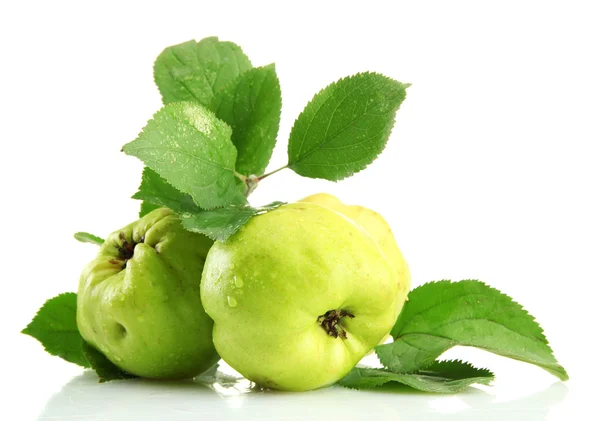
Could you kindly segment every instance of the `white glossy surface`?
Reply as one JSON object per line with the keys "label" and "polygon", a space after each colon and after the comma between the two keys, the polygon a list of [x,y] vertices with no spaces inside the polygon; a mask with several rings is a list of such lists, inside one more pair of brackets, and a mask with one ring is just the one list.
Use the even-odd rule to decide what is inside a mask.
{"label": "white glossy surface", "polygon": [[187,382],[165,383],[145,381],[117,382],[98,384],[96,376],[89,372],[73,378],[48,400],[37,420],[44,421],[66,419],[132,421],[169,419],[175,421],[188,421],[201,419],[238,420],[298,420],[302,419],[321,420],[327,419],[364,420],[371,417],[386,419],[480,421],[484,413],[487,421],[514,419],[545,420],[556,406],[563,404],[569,393],[567,386],[558,382],[526,395],[500,402],[496,396],[475,388],[456,396],[435,396],[414,392],[407,388],[402,394],[389,391],[359,392],[338,387],[303,393],[291,393],[268,391],[253,388],[250,382],[218,373]]}
{"label": "white glossy surface", "polygon": [[[211,419],[226,420],[362,420],[374,418],[425,421],[491,421],[518,420],[537,421],[592,420],[596,399],[591,374],[585,374],[588,364],[568,359],[567,366],[575,379],[563,384],[540,369],[467,348],[455,348],[444,355],[448,358],[462,357],[477,365],[490,367],[498,375],[493,387],[474,387],[456,395],[433,395],[402,389],[400,393],[391,390],[355,391],[336,386],[310,392],[296,393],[262,390],[255,387],[222,362],[216,375],[206,374],[193,380],[178,382],[162,382],[141,380],[117,381],[101,384],[93,373],[50,357],[42,356],[32,339],[24,351],[30,348],[36,353],[29,356],[30,366],[20,369],[24,373],[38,373],[33,376],[12,376],[12,383],[3,382],[4,395],[10,397],[0,408],[0,420],[128,421],[163,420],[186,421]],[[374,364],[374,358],[370,356],[362,362]]]}

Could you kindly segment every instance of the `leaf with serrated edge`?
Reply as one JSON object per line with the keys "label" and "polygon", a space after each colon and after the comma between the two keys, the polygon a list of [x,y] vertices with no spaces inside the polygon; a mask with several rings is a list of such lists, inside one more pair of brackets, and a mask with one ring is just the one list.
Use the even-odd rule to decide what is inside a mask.
{"label": "leaf with serrated edge", "polygon": [[425,392],[444,393],[458,393],[473,384],[489,385],[494,378],[493,373],[486,369],[478,369],[467,363],[454,360],[452,361],[437,361],[433,363],[425,370],[409,374],[399,374],[383,369],[355,367],[350,373],[338,382],[342,386],[355,389],[367,389],[381,386],[387,383],[394,382]]}
{"label": "leaf with serrated edge", "polygon": [[83,352],[84,341],[78,330],[76,320],[77,296],[75,293],[64,293],[46,301],[31,322],[21,333],[31,336],[38,340],[44,347],[46,351],[67,361],[83,367],[89,367],[90,365]]}
{"label": "leaf with serrated edge", "polygon": [[196,212],[200,210],[189,195],[183,193],[176,189],[168,183],[154,171],[147,167],[143,170],[142,181],[137,192],[131,198],[142,200],[153,204],[159,207],[167,207],[178,213],[189,212]]}
{"label": "leaf with serrated edge", "polygon": [[225,206],[234,203],[244,203],[245,199],[237,187],[234,172],[236,151],[231,141],[231,129],[211,112],[199,104],[187,102],[168,104],[156,113],[136,139],[123,147],[124,153],[137,157],[179,191],[189,194],[200,208],[207,209]]}
{"label": "leaf with serrated edge", "polygon": [[84,243],[89,243],[97,245],[100,245],[104,243],[104,239],[101,238],[92,234],[85,232],[78,232],[74,234],[74,238],[78,241]]}
{"label": "leaf with serrated edge", "polygon": [[217,37],[209,37],[197,42],[193,40],[176,45],[168,47],[159,55],[154,65],[154,78],[163,99],[164,104],[181,101],[194,101],[209,107],[215,95],[229,83],[241,74],[252,68],[250,61],[239,46],[231,42],[219,41]]}
{"label": "leaf with serrated edge", "polygon": [[234,234],[254,216],[258,214],[267,212],[281,206],[284,202],[275,202],[258,208],[247,206],[234,206],[212,210],[201,211],[196,213],[189,213],[181,215],[182,223],[183,227],[189,231],[203,234],[214,240],[224,242],[232,235]]}
{"label": "leaf with serrated edge", "polygon": [[212,108],[215,112],[216,116],[231,126],[232,130],[232,141],[238,152],[236,164],[236,169],[239,173],[247,175],[253,174],[262,175],[269,162],[276,142],[280,119],[282,101],[280,87],[274,64],[252,69],[243,74],[215,95]]}
{"label": "leaf with serrated edge", "polygon": [[367,72],[344,78],[328,86],[315,95],[299,116],[292,129],[288,145],[288,167],[304,177],[321,178],[335,181],[340,180],[362,170],[378,156],[384,148],[394,124],[395,114],[406,95],[406,88],[410,86],[376,73]]}
{"label": "leaf with serrated edge", "polygon": [[136,378],[137,377],[122,370],[115,365],[100,352],[87,343],[83,344],[83,352],[92,369],[95,371],[99,378],[99,382],[101,383],[114,380],[120,380]]}
{"label": "leaf with serrated edge", "polygon": [[394,342],[376,347],[377,355],[384,366],[397,373],[414,372],[431,364],[439,355],[456,345],[476,347],[507,357],[537,365],[562,380],[567,380],[568,376],[564,368],[558,364],[546,339],[541,328],[531,315],[509,297],[479,281],[473,280],[464,280],[459,282],[442,281],[425,284],[411,291],[399,317],[391,332]]}

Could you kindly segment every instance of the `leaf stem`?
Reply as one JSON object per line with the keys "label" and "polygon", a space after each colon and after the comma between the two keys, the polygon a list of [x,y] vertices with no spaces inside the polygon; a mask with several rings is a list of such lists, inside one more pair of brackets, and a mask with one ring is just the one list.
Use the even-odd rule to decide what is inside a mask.
{"label": "leaf stem", "polygon": [[268,177],[284,169],[288,168],[288,164],[286,164],[286,165],[268,173],[262,175],[257,178],[258,181],[260,181],[267,177]]}
{"label": "leaf stem", "polygon": [[234,175],[246,184],[247,182],[247,177],[241,174],[234,170],[233,171]]}
{"label": "leaf stem", "polygon": [[247,197],[255,190],[258,185],[259,179],[258,181],[258,177],[252,174],[251,175],[247,177],[246,184],[246,192],[245,196]]}

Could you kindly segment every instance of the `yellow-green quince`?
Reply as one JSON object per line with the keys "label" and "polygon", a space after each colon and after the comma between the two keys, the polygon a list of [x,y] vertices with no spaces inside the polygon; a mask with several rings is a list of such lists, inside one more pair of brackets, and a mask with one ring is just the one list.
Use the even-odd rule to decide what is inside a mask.
{"label": "yellow-green quince", "polygon": [[367,231],[342,213],[322,205],[302,202],[284,205],[270,212],[256,216],[224,243],[217,241],[208,254],[202,278],[201,295],[204,308],[214,321],[213,338],[216,349],[224,360],[247,378],[264,387],[294,391],[312,390],[332,384],[349,372],[390,330],[396,320],[398,291],[397,272],[380,247]]}
{"label": "yellow-green quince", "polygon": [[212,342],[212,321],[205,312],[200,301],[200,280],[206,256],[213,242],[207,237],[184,230],[178,216],[168,209],[162,208],[149,213],[137,221],[109,235],[95,259],[86,266],[80,278],[77,302],[77,324],[82,337],[121,369],[138,376],[159,379],[190,378],[213,366],[219,359]]}

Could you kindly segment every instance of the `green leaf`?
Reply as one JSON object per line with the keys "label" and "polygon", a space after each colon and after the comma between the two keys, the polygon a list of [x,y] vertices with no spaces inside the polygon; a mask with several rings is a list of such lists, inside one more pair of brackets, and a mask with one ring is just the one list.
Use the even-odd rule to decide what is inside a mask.
{"label": "green leaf", "polygon": [[74,234],[74,238],[78,241],[82,242],[83,243],[89,243],[97,245],[101,245],[104,243],[104,239],[101,238],[92,234],[85,232],[78,232]]}
{"label": "green leaf", "polygon": [[124,152],[138,158],[180,192],[189,194],[200,208],[207,209],[224,206],[233,203],[245,203],[245,198],[237,187],[234,171],[236,156],[236,150],[231,141],[231,129],[211,112],[199,104],[187,102],[168,104],[157,112],[136,139],[123,147]]}
{"label": "green leaf", "polygon": [[86,368],[92,368],[97,372],[101,382],[117,379],[134,377],[115,366],[103,355],[86,343],[79,332],[76,321],[77,295],[73,293],[64,293],[46,301],[32,321],[21,333],[32,336],[40,342],[48,353],[58,356],[67,361]]}
{"label": "green leaf", "polygon": [[274,202],[265,206],[255,208],[248,206],[232,206],[218,209],[202,211],[195,213],[182,214],[182,221],[183,227],[189,231],[203,234],[214,240],[224,242],[232,235],[234,234],[254,216],[275,209],[283,204],[283,202]]}
{"label": "green leaf", "polygon": [[436,361],[425,370],[409,374],[399,374],[383,369],[355,367],[351,372],[338,382],[342,386],[355,389],[369,389],[393,382],[425,392],[444,393],[458,393],[473,384],[489,385],[494,378],[493,373],[486,369],[479,369],[460,361]]}
{"label": "green leaf", "polygon": [[233,132],[232,140],[238,151],[236,170],[245,175],[262,175],[269,162],[276,142],[279,125],[282,102],[279,81],[277,77],[274,64],[254,69],[247,72],[216,94],[212,107],[217,117],[221,119],[231,126]]}
{"label": "green leaf", "polygon": [[241,74],[252,68],[250,61],[238,45],[230,42],[219,41],[217,37],[209,37],[197,42],[193,40],[166,48],[158,57],[154,65],[154,77],[165,104],[181,101],[194,101],[206,106],[210,105],[215,95],[229,83]]}
{"label": "green leaf", "polygon": [[64,293],[48,300],[40,309],[32,321],[21,333],[32,336],[40,342],[48,353],[60,357],[65,360],[83,367],[89,367],[90,365],[83,352],[84,341],[78,330],[76,320],[77,296],[75,293]]}
{"label": "green leaf", "polygon": [[325,179],[335,181],[340,180],[362,170],[382,152],[392,129],[396,112],[406,95],[406,88],[411,85],[404,84],[376,73],[367,72],[344,78],[328,86],[317,94],[305,108],[296,121],[291,132],[288,147],[289,167],[302,176]]}
{"label": "green leaf", "polygon": [[149,202],[143,201],[140,206],[139,217],[140,218],[151,212],[161,207],[159,206]]}
{"label": "green leaf", "polygon": [[541,328],[531,315],[509,297],[479,281],[473,280],[464,280],[459,282],[442,281],[425,284],[411,291],[399,317],[391,332],[394,342],[377,346],[376,351],[382,364],[396,373],[414,372],[431,364],[439,355],[456,345],[477,347],[507,357],[537,365],[563,380],[567,380],[568,376],[564,368],[558,364],[546,339]]}
{"label": "green leaf", "polygon": [[87,343],[84,343],[83,348],[83,352],[91,367],[95,371],[99,378],[100,383],[101,383],[113,380],[132,379],[137,377],[122,370],[115,365],[100,352]]}
{"label": "green leaf", "polygon": [[142,200],[146,203],[149,203],[158,207],[167,207],[178,213],[189,212],[197,212],[200,210],[193,200],[190,196],[179,191],[168,183],[154,171],[147,167],[143,170],[142,179],[138,192],[133,195],[132,198]]}

